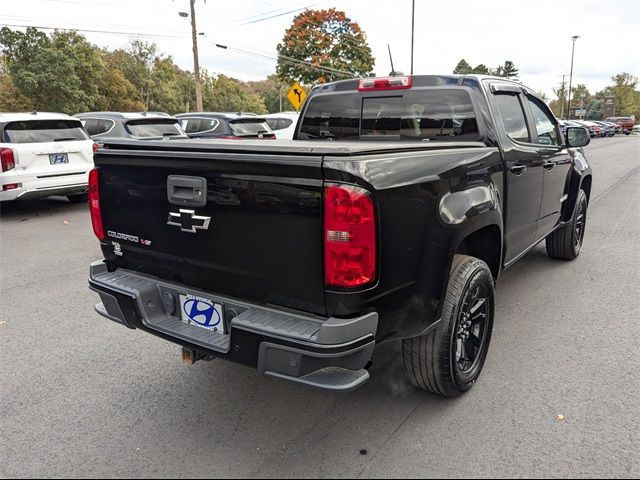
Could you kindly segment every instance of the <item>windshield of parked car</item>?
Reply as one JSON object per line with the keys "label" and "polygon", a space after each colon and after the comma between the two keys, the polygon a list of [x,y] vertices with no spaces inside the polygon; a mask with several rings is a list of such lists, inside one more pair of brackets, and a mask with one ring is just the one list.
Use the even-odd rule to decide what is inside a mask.
{"label": "windshield of parked car", "polygon": [[230,122],[229,125],[233,132],[233,135],[238,136],[242,136],[264,134],[271,134],[273,133],[264,119],[238,119]]}
{"label": "windshield of parked car", "polygon": [[384,92],[379,96],[371,96],[363,97],[356,93],[347,93],[324,95],[320,94],[312,98],[305,112],[299,136],[300,139],[370,140],[461,141],[478,141],[480,137],[474,110],[469,93],[464,89],[412,89],[403,94]]}
{"label": "windshield of parked car", "polygon": [[126,127],[131,135],[141,138],[143,138],[177,136],[184,136],[186,135],[176,120],[172,119],[140,119],[127,122]]}
{"label": "windshield of parked car", "polygon": [[77,120],[30,120],[26,121],[9,122],[4,128],[3,141],[9,143],[38,143],[51,142],[74,141],[81,141],[89,139],[82,126],[81,122]]}

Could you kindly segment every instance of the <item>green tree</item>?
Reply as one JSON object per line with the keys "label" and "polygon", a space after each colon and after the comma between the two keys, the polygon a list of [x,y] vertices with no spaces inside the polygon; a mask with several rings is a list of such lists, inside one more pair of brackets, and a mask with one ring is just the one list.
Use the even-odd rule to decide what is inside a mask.
{"label": "green tree", "polygon": [[637,90],[638,84],[638,78],[628,73],[624,72],[611,77],[613,84],[606,89],[606,93],[615,98],[615,105],[616,116],[629,116],[634,115],[640,119],[640,91]]}
{"label": "green tree", "polygon": [[142,102],[140,93],[132,83],[124,76],[123,72],[118,69],[112,68],[106,68],[98,83],[99,96],[95,104],[95,110],[108,111],[134,112],[144,110],[144,103]]}
{"label": "green tree", "polygon": [[603,110],[604,100],[595,98],[592,98],[586,105],[586,112],[584,118],[587,120],[601,120],[603,117]]}
{"label": "green tree", "polygon": [[211,111],[234,112],[246,111],[261,114],[267,113],[267,109],[262,98],[256,94],[250,91],[249,86],[238,80],[224,75],[210,76],[204,69],[201,73],[203,85],[203,106],[205,111]]}
{"label": "green tree", "polygon": [[580,116],[575,114],[575,110],[581,108],[586,108],[586,107],[592,99],[592,96],[585,84],[578,84],[572,88],[571,95],[571,114],[573,119]]}
{"label": "green tree", "polygon": [[473,73],[480,75],[492,75],[493,73],[491,69],[485,65],[483,64],[479,64],[473,69]]}
{"label": "green tree", "polygon": [[497,76],[517,80],[519,75],[519,70],[515,66],[513,62],[509,60],[506,60],[503,65],[499,65],[492,73]]}
{"label": "green tree", "polygon": [[120,49],[111,53],[111,61],[114,66],[123,72],[124,76],[132,83],[139,92],[144,106],[144,110],[148,110],[152,95],[154,84],[152,72],[157,58],[159,57],[156,44],[139,40],[133,40],[127,50]]}
{"label": "green tree", "polygon": [[119,67],[119,54],[116,52],[111,52],[104,50],[102,52],[105,68],[98,82],[98,87],[99,97],[95,107],[96,110],[131,112],[144,111],[145,107],[140,90],[129,80],[125,74]]}
{"label": "green tree", "polygon": [[131,98],[135,100],[136,110],[153,111],[162,111],[173,114],[188,111],[195,105],[195,89],[193,76],[190,72],[180,69],[174,62],[172,56],[165,56],[159,53],[156,44],[137,40],[133,40],[127,50],[117,50],[108,54],[111,68],[119,70],[123,76],[131,85],[136,94]]}
{"label": "green tree", "polygon": [[463,75],[473,73],[474,69],[468,63],[465,59],[461,59],[456,66],[453,71],[453,74],[459,75]]}
{"label": "green tree", "polygon": [[13,81],[8,71],[7,61],[4,55],[0,55],[0,112],[8,112],[25,111],[30,109],[32,105],[29,99],[21,93],[13,83]]}
{"label": "green tree", "polygon": [[54,32],[51,38],[31,27],[25,33],[13,31],[5,27],[0,32],[0,46],[7,60],[8,71],[16,88],[30,100],[34,109],[58,111],[70,113],[87,110],[99,99],[96,85],[103,66],[97,47],[90,44],[80,35],[73,32]]}
{"label": "green tree", "polygon": [[[195,104],[195,94],[194,92],[193,104],[188,97],[187,87],[186,82],[193,82],[193,78],[190,73],[182,70],[174,63],[171,57],[156,57],[150,76],[151,75],[149,102],[148,110],[155,111],[165,111],[172,114],[188,111],[189,107]],[[193,90],[195,93],[195,86]]]}
{"label": "green tree", "polygon": [[[375,62],[365,34],[357,23],[348,18],[344,12],[332,8],[327,10],[307,10],[295,17],[291,26],[286,32],[281,43],[277,45],[278,59],[276,71],[280,79],[287,83],[298,81],[310,84],[330,80],[370,75]],[[347,72],[345,75],[336,71]]]}
{"label": "green tree", "polygon": [[8,74],[0,73],[0,112],[8,112],[27,111],[31,109],[32,107],[31,101],[18,90],[13,83],[12,79]]}
{"label": "green tree", "polygon": [[280,97],[282,94],[282,106],[283,110],[288,110],[290,107],[288,100],[284,97],[286,85],[280,80],[276,74],[273,74],[268,76],[265,80],[247,82],[248,89],[262,98],[266,108],[269,113],[275,113],[280,111]]}
{"label": "green tree", "polygon": [[567,86],[565,84],[561,84],[559,88],[554,88],[553,91],[555,99],[550,102],[549,106],[552,111],[557,118],[561,118],[566,115]]}

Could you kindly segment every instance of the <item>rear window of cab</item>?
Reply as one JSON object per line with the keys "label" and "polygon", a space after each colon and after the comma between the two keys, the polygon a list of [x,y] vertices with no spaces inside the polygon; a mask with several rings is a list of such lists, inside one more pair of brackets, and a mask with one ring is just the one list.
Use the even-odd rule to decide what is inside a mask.
{"label": "rear window of cab", "polygon": [[363,96],[357,93],[319,94],[311,99],[304,115],[298,139],[359,140],[478,141],[480,137],[475,113],[469,92],[462,88],[411,89],[403,94],[392,92],[381,92],[381,96]]}
{"label": "rear window of cab", "polygon": [[43,143],[50,142],[81,141],[88,140],[89,138],[79,120],[35,120],[15,121],[6,124],[3,130],[2,141],[8,143]]}

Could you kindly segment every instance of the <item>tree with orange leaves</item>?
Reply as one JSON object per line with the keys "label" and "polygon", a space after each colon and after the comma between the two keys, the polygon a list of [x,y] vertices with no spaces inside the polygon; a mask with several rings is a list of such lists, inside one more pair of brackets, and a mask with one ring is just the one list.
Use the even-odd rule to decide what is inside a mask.
{"label": "tree with orange leaves", "polygon": [[344,12],[332,8],[327,10],[307,10],[295,17],[290,28],[286,30],[283,40],[277,47],[278,54],[277,75],[285,82],[299,81],[308,84],[369,75],[372,71],[375,61],[367,42],[366,35],[357,23],[348,18]]}

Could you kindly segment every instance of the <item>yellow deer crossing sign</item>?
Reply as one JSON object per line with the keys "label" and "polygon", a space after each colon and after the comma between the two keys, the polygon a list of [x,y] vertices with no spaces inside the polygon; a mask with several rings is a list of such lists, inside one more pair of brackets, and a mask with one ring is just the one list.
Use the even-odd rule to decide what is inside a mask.
{"label": "yellow deer crossing sign", "polygon": [[306,92],[301,86],[298,82],[295,82],[290,89],[288,93],[287,97],[295,109],[295,110],[299,110],[307,96]]}

